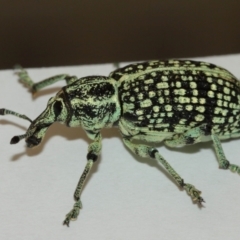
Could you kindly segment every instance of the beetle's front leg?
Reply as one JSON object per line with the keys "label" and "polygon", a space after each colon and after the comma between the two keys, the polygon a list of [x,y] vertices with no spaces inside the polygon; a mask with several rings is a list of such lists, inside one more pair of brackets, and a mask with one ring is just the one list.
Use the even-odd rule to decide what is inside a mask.
{"label": "beetle's front leg", "polygon": [[85,182],[94,163],[97,159],[100,153],[102,144],[101,141],[101,136],[99,133],[96,137],[96,138],[93,143],[90,144],[88,149],[87,160],[88,161],[82,174],[77,185],[76,189],[74,193],[74,200],[76,201],[74,205],[72,210],[67,214],[63,224],[69,226],[70,221],[72,220],[76,220],[79,214],[81,207],[82,209],[82,204],[80,198],[81,193]]}
{"label": "beetle's front leg", "polygon": [[181,177],[172,167],[160,154],[157,149],[150,146],[145,145],[141,144],[136,144],[132,143],[132,139],[124,138],[123,137],[124,144],[133,152],[139,156],[143,157],[147,157],[155,159],[162,165],[173,178],[178,184],[181,187],[185,189],[188,194],[189,194],[193,201],[198,203],[201,205],[202,202],[204,202],[203,198],[200,196],[201,192],[192,185],[187,183],[184,183],[184,181]]}
{"label": "beetle's front leg", "polygon": [[65,80],[67,84],[67,85],[77,80],[77,77],[75,76],[70,76],[67,74],[59,74],[36,83],[33,82],[33,81],[28,74],[28,72],[20,66],[16,66],[16,73],[19,77],[20,81],[28,87],[33,94],[41,89],[53,84],[56,82],[63,80]]}

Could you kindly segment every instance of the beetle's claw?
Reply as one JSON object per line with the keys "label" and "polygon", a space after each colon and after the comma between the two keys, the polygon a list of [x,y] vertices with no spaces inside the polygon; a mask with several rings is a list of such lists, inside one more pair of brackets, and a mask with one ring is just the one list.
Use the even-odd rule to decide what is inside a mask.
{"label": "beetle's claw", "polygon": [[192,185],[190,184],[186,184],[185,183],[184,188],[191,197],[193,201],[193,202],[197,202],[200,205],[202,205],[202,202],[205,202],[203,198],[200,196],[201,192]]}
{"label": "beetle's claw", "polygon": [[72,210],[67,214],[65,219],[63,223],[63,225],[67,225],[69,228],[70,221],[73,221],[77,219],[77,216],[79,212],[77,213],[74,209]]}
{"label": "beetle's claw", "polygon": [[81,201],[79,199],[74,205],[72,210],[67,214],[65,219],[63,223],[63,225],[67,225],[69,228],[70,221],[72,221],[76,220],[79,214],[80,210],[82,207]]}
{"label": "beetle's claw", "polygon": [[66,218],[63,223],[63,225],[67,225],[68,228],[69,226],[70,220],[67,218]]}

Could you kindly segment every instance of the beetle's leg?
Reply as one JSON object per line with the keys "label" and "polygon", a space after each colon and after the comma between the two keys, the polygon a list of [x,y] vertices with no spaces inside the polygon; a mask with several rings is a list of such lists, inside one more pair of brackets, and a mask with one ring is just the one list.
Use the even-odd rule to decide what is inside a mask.
{"label": "beetle's leg", "polygon": [[123,141],[126,146],[133,152],[139,156],[143,157],[147,157],[155,159],[161,164],[179,185],[179,186],[184,188],[191,197],[193,201],[198,203],[200,204],[204,201],[202,197],[200,196],[201,192],[202,191],[197,190],[194,186],[190,184],[184,183],[184,181],[180,176],[171,166],[160,154],[157,149],[150,146],[145,145],[141,144],[136,144],[132,143],[132,139],[124,138],[123,137]]}
{"label": "beetle's leg", "polygon": [[100,153],[101,149],[101,136],[102,135],[98,134],[94,142],[89,145],[88,150],[87,159],[88,161],[82,174],[77,185],[76,189],[74,193],[74,197],[75,203],[72,210],[67,214],[63,224],[69,226],[70,221],[72,220],[76,220],[79,214],[81,207],[82,209],[82,204],[80,198],[81,193],[85,182],[90,171],[94,163],[97,159]]}
{"label": "beetle's leg", "polygon": [[230,164],[228,160],[226,158],[220,141],[218,137],[215,133],[211,131],[207,124],[203,124],[203,125],[193,128],[180,135],[177,135],[171,139],[163,141],[167,146],[174,147],[178,147],[199,142],[201,142],[202,138],[204,138],[207,136],[211,136],[214,146],[217,157],[218,162],[221,169],[229,169],[233,172],[238,172],[236,173],[240,174],[240,167],[234,164]]}
{"label": "beetle's leg", "polygon": [[17,66],[16,69],[17,69],[16,73],[19,77],[20,81],[26,85],[31,91],[33,94],[41,89],[53,84],[56,82],[63,80],[65,80],[67,84],[67,85],[77,80],[77,77],[75,76],[70,76],[67,74],[62,74],[51,77],[36,83],[34,83],[28,74],[28,73],[26,70],[19,66]]}
{"label": "beetle's leg", "polygon": [[177,134],[175,135],[170,139],[164,141],[165,144],[170,147],[179,147],[191,144],[196,144],[194,143],[200,142],[205,138],[209,137],[211,139],[210,134],[211,136],[211,131],[207,124],[203,124],[199,126],[188,130],[182,134]]}
{"label": "beetle's leg", "polygon": [[230,164],[230,163],[226,158],[220,141],[217,135],[213,132],[212,132],[211,136],[213,141],[214,147],[217,157],[220,169],[229,169],[233,172],[238,172],[236,173],[240,174],[240,167],[234,164]]}
{"label": "beetle's leg", "polygon": [[120,63],[118,62],[114,62],[113,65],[115,69],[116,67],[116,69],[120,68]]}

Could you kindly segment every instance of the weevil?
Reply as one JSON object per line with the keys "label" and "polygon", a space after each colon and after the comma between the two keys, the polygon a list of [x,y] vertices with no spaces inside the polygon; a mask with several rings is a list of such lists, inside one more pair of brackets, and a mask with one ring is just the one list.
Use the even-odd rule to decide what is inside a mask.
{"label": "weevil", "polygon": [[[55,122],[60,122],[69,127],[82,127],[92,141],[88,148],[87,163],[78,183],[74,195],[75,202],[72,209],[67,215],[63,223],[69,225],[70,221],[76,219],[82,206],[80,197],[84,183],[93,165],[97,160],[101,150],[101,129],[115,127],[119,128],[125,146],[138,156],[157,160],[160,164],[176,182],[179,186],[186,190],[194,202],[200,204],[204,201],[199,190],[189,183],[185,183],[183,179],[163,157],[152,144],[161,142],[170,147],[180,147],[206,141],[212,141],[220,168],[227,169],[240,174],[240,167],[230,163],[226,158],[220,140],[240,137],[240,82],[229,71],[210,63],[186,60],[167,60],[165,61],[151,61],[133,64],[115,70],[108,76],[91,76],[79,78],[65,74],[57,75],[36,83],[32,81],[26,70],[19,68],[17,73],[21,81],[34,93],[60,80],[66,80],[66,85],[57,94],[48,101],[46,109],[33,121],[25,115],[6,109],[0,109],[0,115],[11,114],[27,120],[31,123],[25,134],[13,137],[10,143],[14,144],[25,138],[28,147],[32,148],[40,144],[48,128]],[[141,141],[148,142],[145,144]]]}

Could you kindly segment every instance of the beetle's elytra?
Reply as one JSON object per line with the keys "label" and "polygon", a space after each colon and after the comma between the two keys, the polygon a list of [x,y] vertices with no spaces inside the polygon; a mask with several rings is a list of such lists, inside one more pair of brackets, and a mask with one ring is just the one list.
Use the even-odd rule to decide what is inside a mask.
{"label": "beetle's elytra", "polygon": [[108,77],[102,76],[91,76],[78,79],[77,77],[63,74],[49,78],[38,83],[34,83],[24,69],[18,68],[18,77],[31,91],[35,92],[60,80],[65,80],[67,84],[53,97],[49,101],[45,110],[33,121],[26,116],[6,109],[0,109],[0,115],[11,114],[31,122],[30,126],[25,134],[13,137],[10,144],[13,144],[24,138],[29,148],[40,144],[49,126],[57,121],[71,127],[82,127],[93,142],[89,145],[86,166],[81,176],[74,194],[75,203],[72,210],[67,214],[64,224],[69,225],[70,220],[76,219],[82,206],[80,198],[83,185],[92,166],[99,156],[101,149],[101,136],[100,132],[101,128],[119,127],[124,143],[131,151],[140,156],[156,159],[179,185],[184,188],[194,201],[201,204],[204,199],[200,196],[201,192],[192,185],[184,182],[182,178],[150,143],[144,144],[134,143],[134,140],[143,140],[147,142],[162,142],[171,147],[178,147],[193,144],[204,141],[212,141],[215,149],[220,168],[227,169],[240,174],[240,167],[229,162],[226,158],[219,140],[240,137],[240,82],[227,70],[209,63],[185,60],[168,60],[166,61],[151,61],[142,63],[132,64],[114,71]]}

